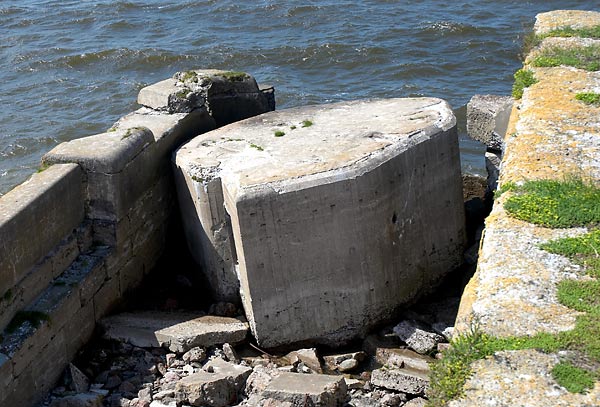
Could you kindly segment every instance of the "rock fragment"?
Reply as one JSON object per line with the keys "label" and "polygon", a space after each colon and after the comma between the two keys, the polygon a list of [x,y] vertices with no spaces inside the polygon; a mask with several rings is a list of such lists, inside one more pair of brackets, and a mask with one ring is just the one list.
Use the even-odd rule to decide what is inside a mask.
{"label": "rock fragment", "polygon": [[446,341],[444,337],[436,333],[431,332],[422,324],[417,321],[411,320],[405,320],[396,325],[393,329],[394,333],[403,341],[415,351],[421,354],[425,354],[430,352],[435,349],[438,343]]}
{"label": "rock fragment", "polygon": [[346,399],[347,395],[347,387],[343,377],[339,376],[332,376],[317,374],[311,374],[289,373],[283,372],[272,380],[262,394],[263,398],[270,398],[282,402],[288,402],[295,406],[308,405],[311,403],[316,406],[325,407],[333,407],[342,406]]}
{"label": "rock fragment", "polygon": [[372,384],[378,387],[382,387],[386,389],[393,390],[415,395],[424,395],[429,383],[429,379],[427,375],[421,371],[410,368],[396,369],[380,368],[382,369],[377,369],[372,372],[371,381]]}

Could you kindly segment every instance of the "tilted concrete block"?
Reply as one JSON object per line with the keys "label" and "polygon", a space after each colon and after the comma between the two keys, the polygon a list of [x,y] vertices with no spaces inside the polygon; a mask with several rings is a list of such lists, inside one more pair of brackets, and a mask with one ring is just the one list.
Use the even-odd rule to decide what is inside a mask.
{"label": "tilted concrete block", "polygon": [[403,305],[432,290],[445,274],[461,263],[464,240],[464,217],[461,176],[454,116],[449,106],[438,98],[359,101],[299,108],[269,113],[226,126],[198,137],[181,147],[174,156],[181,209],[191,252],[203,262],[207,277],[218,297],[228,297],[239,288],[248,320],[259,343],[268,347],[306,340],[335,344],[364,333],[371,326],[389,318]]}
{"label": "tilted concrete block", "polygon": [[196,109],[207,109],[216,122],[218,127],[272,110],[274,110],[273,88],[260,89],[252,76],[242,72],[235,72],[210,69],[177,72],[173,78],[168,79],[141,89],[138,96],[138,104],[160,111],[172,113],[192,112]]}
{"label": "tilted concrete block", "polygon": [[488,149],[498,152],[504,151],[504,139],[513,105],[514,99],[510,96],[484,95],[474,95],[467,105],[467,132],[470,137],[486,145]]}
{"label": "tilted concrete block", "polygon": [[79,225],[83,219],[83,198],[82,173],[76,164],[54,166],[34,175],[28,180],[0,198],[0,297],[7,296],[7,292],[25,276],[35,264],[45,256]]}

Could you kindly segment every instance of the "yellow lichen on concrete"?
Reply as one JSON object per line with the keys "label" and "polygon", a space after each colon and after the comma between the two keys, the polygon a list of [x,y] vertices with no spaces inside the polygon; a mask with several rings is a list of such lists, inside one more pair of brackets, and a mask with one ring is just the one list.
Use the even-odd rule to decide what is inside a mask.
{"label": "yellow lichen on concrete", "polygon": [[600,24],[600,12],[576,10],[556,10],[551,12],[541,13],[536,16],[536,21],[534,27],[534,32],[539,35],[548,33],[550,31],[566,27],[570,27],[574,29],[591,28]]}
{"label": "yellow lichen on concrete", "polygon": [[576,99],[576,94],[600,89],[600,72],[589,72],[567,67],[535,68],[535,77],[539,82],[526,89],[519,110],[514,131],[505,137],[506,148],[502,171],[500,177],[501,183],[509,181],[515,182],[527,179],[563,178],[567,175],[578,175],[587,178],[600,178],[600,168],[597,161],[600,156],[600,108],[587,105]]}
{"label": "yellow lichen on concrete", "polygon": [[586,394],[578,394],[570,393],[556,384],[551,373],[552,367],[560,361],[556,355],[550,355],[534,350],[524,350],[522,351],[513,351],[499,352],[492,357],[473,363],[473,374],[468,380],[465,386],[465,397],[450,403],[449,407],[475,407],[488,406],[519,407],[524,406],[531,407],[554,406],[552,407],[598,406],[600,398],[600,384],[596,383],[595,387]]}
{"label": "yellow lichen on concrete", "polygon": [[[467,332],[475,321],[485,333],[502,337],[533,335],[543,332],[554,333],[572,329],[579,313],[560,304],[557,299],[557,283],[566,279],[587,279],[580,267],[566,258],[540,249],[542,243],[568,236],[575,236],[588,232],[585,228],[549,229],[511,218],[502,206],[510,196],[510,190],[496,200],[491,214],[486,220],[486,226],[480,247],[477,271],[463,293],[456,323],[456,332]],[[527,60],[526,68],[533,70],[537,83],[525,89],[523,97],[513,110],[505,139],[505,150],[498,184],[538,179],[563,179],[575,176],[600,184],[600,107],[590,106],[576,99],[578,93],[600,93],[600,72],[591,72],[570,67],[541,68],[532,66],[532,61],[542,50],[555,47],[576,47],[600,44],[599,40],[571,38],[546,38]],[[557,355],[545,355],[532,350],[514,352],[499,352],[491,358],[476,362],[473,367],[473,374],[466,384],[464,397],[449,404],[454,407],[490,405],[505,406],[599,406],[600,388],[599,384],[587,395],[571,394],[557,384],[549,373],[558,361]],[[535,31],[539,34],[567,26],[582,28],[600,25],[600,14],[576,11],[559,11],[538,15]]]}

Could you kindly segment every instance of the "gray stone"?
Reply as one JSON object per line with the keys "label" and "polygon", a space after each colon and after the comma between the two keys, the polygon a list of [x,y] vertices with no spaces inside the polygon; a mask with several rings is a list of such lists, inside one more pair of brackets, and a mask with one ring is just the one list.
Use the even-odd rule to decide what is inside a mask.
{"label": "gray stone", "polygon": [[[390,317],[398,307],[431,289],[443,275],[461,263],[464,243],[464,213],[455,119],[449,106],[439,99],[421,98],[345,102],[320,106],[311,106],[269,113],[226,126],[193,139],[178,150],[174,157],[179,198],[188,243],[194,256],[203,262],[207,278],[217,297],[241,294],[250,326],[260,346],[270,347],[307,340],[320,343],[336,345],[363,334],[372,326]],[[286,133],[280,137],[275,136],[276,131]],[[302,127],[304,121],[310,121],[310,126]]]}
{"label": "gray stone", "polygon": [[423,398],[419,397],[412,399],[405,403],[403,407],[425,407],[427,404],[427,400]]}
{"label": "gray stone", "polygon": [[164,346],[175,352],[186,352],[193,348],[200,346],[205,347],[225,343],[235,343],[243,341],[248,329],[247,324],[233,318],[209,316],[200,316],[190,313],[174,313],[147,311],[133,313],[124,313],[106,318],[100,321],[105,330],[104,337],[124,341],[140,347],[157,347]]}
{"label": "gray stone", "polygon": [[342,406],[346,399],[347,395],[347,387],[343,377],[314,374],[309,375],[297,373],[288,373],[282,372],[279,376],[275,377],[263,392],[262,397],[274,399],[280,402],[289,402],[295,405],[306,405],[310,401],[313,405],[321,407],[331,407]]}
{"label": "gray stone", "polygon": [[228,343],[224,343],[226,344],[223,344],[223,352],[226,358],[229,362],[235,363],[239,363],[239,358],[233,347]]}
{"label": "gray stone", "polygon": [[278,369],[261,366],[256,366],[251,373],[246,381],[245,392],[248,395],[258,394],[265,390],[272,380],[272,379],[280,374],[280,372]]}
{"label": "gray stone", "polygon": [[397,348],[386,348],[382,347],[375,350],[375,360],[382,365],[394,368],[399,368],[408,367],[427,372],[429,371],[429,364],[435,360],[428,356],[422,355],[409,349]]}
{"label": "gray stone", "polygon": [[426,354],[435,349],[438,343],[445,341],[445,337],[433,332],[429,332],[425,326],[417,321],[409,320],[405,320],[396,325],[393,330],[397,336],[415,351],[421,354]]}
{"label": "gray stone", "polygon": [[194,363],[192,362],[200,363],[207,359],[206,351],[203,348],[199,347],[195,347],[183,354],[182,359],[184,362],[189,363]]}
{"label": "gray stone", "polygon": [[497,189],[501,163],[502,158],[500,154],[498,154],[491,152],[485,152],[485,158],[486,168],[488,175],[487,181],[489,190],[494,191]]}
{"label": "gray stone", "polygon": [[380,369],[373,370],[371,378],[371,383],[378,387],[382,387],[386,389],[393,390],[416,395],[424,395],[429,383],[428,375],[419,370],[409,368],[395,369],[382,368]]}
{"label": "gray stone", "polygon": [[103,398],[101,395],[94,393],[83,393],[64,397],[53,400],[49,407],[102,407],[102,402]]}
{"label": "gray stone", "polygon": [[317,353],[316,348],[309,348],[305,349],[301,349],[293,351],[286,355],[286,358],[293,364],[300,362],[302,362],[308,367],[312,370],[317,373],[323,373],[321,366],[320,358]]}
{"label": "gray stone", "polygon": [[483,143],[492,151],[503,151],[504,147],[504,139],[514,100],[511,96],[481,95],[474,95],[467,105],[467,132],[470,137]]}
{"label": "gray stone", "polygon": [[338,365],[338,370],[341,372],[348,372],[358,367],[359,363],[354,359],[347,359],[343,361]]}
{"label": "gray stone", "polygon": [[90,382],[86,375],[79,369],[74,365],[71,362],[67,367],[65,374],[65,381],[68,387],[73,391],[80,393],[84,393],[88,391],[90,387]]}
{"label": "gray stone", "polygon": [[226,362],[221,359],[214,359],[205,365],[205,370],[195,373],[179,381],[176,386],[176,396],[178,403],[188,403],[194,406],[224,407],[235,403],[238,397],[238,393],[242,390],[252,369],[244,366],[236,365]]}

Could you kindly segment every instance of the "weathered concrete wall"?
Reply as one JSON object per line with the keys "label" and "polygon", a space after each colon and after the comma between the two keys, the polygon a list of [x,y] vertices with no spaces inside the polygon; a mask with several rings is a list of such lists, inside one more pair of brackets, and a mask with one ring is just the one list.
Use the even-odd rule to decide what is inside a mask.
{"label": "weathered concrete wall", "polygon": [[[0,198],[0,328],[4,331],[0,338],[0,405],[32,405],[53,385],[75,353],[90,337],[97,321],[137,285],[154,266],[164,249],[168,225],[177,214],[174,203],[176,198],[170,160],[172,151],[188,139],[216,127],[214,112],[222,123],[261,113],[269,109],[273,88],[260,90],[250,75],[211,70],[203,76],[205,88],[210,89],[212,80],[224,87],[229,86],[226,100],[217,92],[216,101],[209,112],[212,94],[202,96],[187,88],[185,81],[174,80],[166,98],[179,103],[170,109],[144,107],[124,117],[105,133],[63,143],[43,157],[43,164],[50,167]],[[253,83],[256,93],[238,92],[239,88],[246,89]],[[154,85],[143,90],[141,94],[153,94]],[[242,100],[241,113],[233,106]]]}
{"label": "weathered concrete wall", "polygon": [[[586,228],[549,229],[512,218],[503,207],[511,192],[505,192],[495,203],[491,214],[487,219],[476,273],[466,288],[462,298],[456,328],[464,333],[475,320],[483,332],[502,337],[526,335],[532,336],[541,332],[555,333],[572,329],[579,313],[559,303],[557,299],[557,283],[568,278],[575,278],[578,267],[566,258],[541,250],[539,244],[563,237],[586,233]],[[506,148],[501,168],[499,184],[539,179],[562,179],[575,175],[583,176],[600,185],[599,108],[583,104],[575,98],[576,93],[600,90],[600,72],[589,72],[570,67],[537,68],[530,65],[531,54],[524,65],[533,71],[538,82],[525,90],[522,99],[513,111],[505,140]],[[473,367],[474,373],[466,384],[464,397],[451,403],[452,407],[485,405],[492,402],[496,405],[559,406],[596,406],[600,397],[600,382],[588,394],[574,394],[557,385],[549,371],[560,359],[557,355],[528,350],[497,353],[494,357],[477,362]],[[535,31],[539,35],[552,29],[572,25],[577,28],[600,25],[600,13],[567,11],[538,14]],[[546,38],[533,54],[548,46],[569,46],[579,43],[590,43],[590,39],[568,38]]]}
{"label": "weathered concrete wall", "polygon": [[363,333],[375,324],[391,317],[398,308],[430,290],[442,276],[461,263],[464,240],[464,219],[461,178],[454,116],[446,103],[438,99],[423,98],[349,102],[300,108],[270,113],[230,125],[197,137],[179,149],[175,156],[179,182],[179,193],[192,250],[219,267],[208,270],[213,289],[224,298],[240,291],[248,320],[259,345],[270,347],[307,340],[336,345]]}

